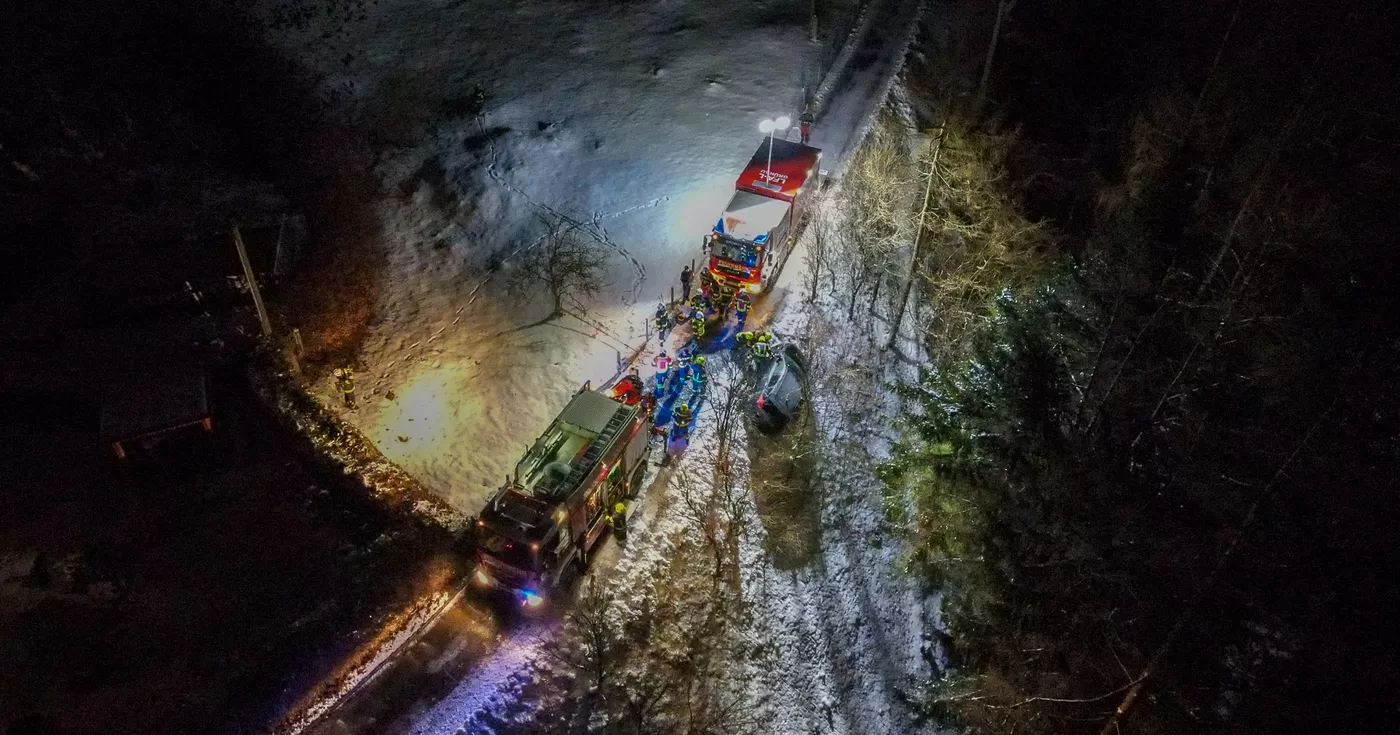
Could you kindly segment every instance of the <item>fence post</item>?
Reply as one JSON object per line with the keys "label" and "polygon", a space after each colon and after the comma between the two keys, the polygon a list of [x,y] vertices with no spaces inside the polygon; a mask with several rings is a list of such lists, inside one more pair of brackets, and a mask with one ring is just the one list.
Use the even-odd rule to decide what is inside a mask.
{"label": "fence post", "polygon": [[232,228],[232,238],[247,280],[264,338],[269,339],[272,334],[272,330],[269,318],[260,293],[253,267],[250,262],[242,239],[236,222]]}

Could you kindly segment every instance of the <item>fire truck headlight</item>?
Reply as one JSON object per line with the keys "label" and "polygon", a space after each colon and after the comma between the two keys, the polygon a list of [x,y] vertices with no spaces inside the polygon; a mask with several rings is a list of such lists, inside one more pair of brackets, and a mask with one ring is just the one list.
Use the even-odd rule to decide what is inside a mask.
{"label": "fire truck headlight", "polygon": [[745,284],[745,289],[751,293],[758,293],[761,287],[760,284],[756,283]]}
{"label": "fire truck headlight", "polygon": [[492,581],[490,576],[482,568],[478,568],[475,573],[475,578],[478,583],[484,586],[489,586]]}

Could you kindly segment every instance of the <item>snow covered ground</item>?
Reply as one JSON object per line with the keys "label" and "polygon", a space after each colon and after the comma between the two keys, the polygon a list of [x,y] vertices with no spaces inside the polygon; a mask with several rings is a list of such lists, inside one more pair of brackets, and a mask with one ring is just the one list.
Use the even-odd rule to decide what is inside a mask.
{"label": "snow covered ground", "polygon": [[895,437],[900,404],[887,385],[913,371],[880,350],[876,336],[847,322],[841,305],[822,297],[813,305],[790,301],[773,326],[775,334],[801,343],[814,366],[813,411],[820,450],[814,490],[820,497],[820,550],[811,562],[795,570],[779,570],[765,550],[762,529],[743,546],[745,595],[756,607],[756,628],[749,634],[776,647],[781,665],[766,673],[760,689],[774,704],[774,733],[908,733],[921,731],[899,699],[931,675],[928,632],[940,627],[938,597],[922,591],[917,580],[901,574],[906,546],[886,521],[883,497],[873,467],[887,456]]}
{"label": "snow covered ground", "polygon": [[[581,382],[607,378],[643,336],[644,318],[673,285],[682,266],[699,256],[700,244],[732,189],[733,180],[762,138],[756,127],[765,116],[798,114],[802,88],[820,46],[807,41],[806,2],[731,0],[608,3],[547,0],[380,0],[345,18],[324,19],[286,37],[283,45],[320,68],[342,111],[389,125],[380,135],[399,144],[380,157],[376,170],[385,193],[377,209],[389,262],[377,315],[359,355],[361,410],[350,418],[391,458],[463,512],[472,514]],[[584,322],[572,317],[528,330],[506,331],[549,313],[545,300],[509,299],[489,269],[539,240],[543,218],[575,224],[611,256],[611,284]],[[841,152],[878,89],[867,83],[855,94],[835,93],[813,141]],[[450,111],[478,85],[486,92],[486,115],[453,117]],[[448,110],[430,120],[414,116],[418,109]],[[910,6],[906,0],[873,0],[877,6]]]}
{"label": "snow covered ground", "polygon": [[[390,112],[405,94],[451,101],[479,84],[488,92],[484,117],[435,120],[430,132],[383,156],[376,167],[386,194],[378,209],[390,265],[378,315],[360,356],[362,409],[351,416],[386,454],[463,512],[472,513],[582,381],[605,379],[644,337],[643,321],[693,257],[759,138],[757,122],[767,115],[796,114],[802,81],[817,49],[806,40],[800,3],[744,1],[622,3],[467,0],[437,4],[383,0],[326,40],[314,28],[292,46],[316,56],[350,108]],[[771,644],[781,664],[756,674],[771,732],[917,732],[897,698],[930,671],[924,633],[936,624],[936,601],[898,573],[902,547],[886,526],[872,467],[891,443],[895,400],[872,384],[868,395],[846,391],[814,406],[822,442],[854,453],[847,462],[831,456],[821,469],[820,554],[800,569],[778,569],[765,551],[761,526],[742,540],[744,597],[758,611],[742,634]],[[530,330],[506,331],[544,316],[548,304],[507,299],[490,267],[539,239],[542,218],[565,219],[613,255],[611,287],[583,322],[572,317]],[[838,175],[892,84],[923,4],[913,0],[870,0],[865,33],[846,56],[851,66],[824,100],[812,143],[828,152],[822,165]],[[474,668],[453,692],[393,731],[428,733],[467,731],[476,711],[510,699],[538,669],[550,625],[511,638]],[[831,304],[800,305],[801,251],[755,318],[774,313],[780,336],[820,335],[820,356],[839,373],[880,364],[870,335],[831,318]],[[596,561],[609,575],[645,580],[663,560],[679,519],[665,513],[670,484],[664,477],[640,503],[628,546]],[[892,364],[875,370],[881,381],[900,376]],[[703,414],[696,441],[705,441]]]}

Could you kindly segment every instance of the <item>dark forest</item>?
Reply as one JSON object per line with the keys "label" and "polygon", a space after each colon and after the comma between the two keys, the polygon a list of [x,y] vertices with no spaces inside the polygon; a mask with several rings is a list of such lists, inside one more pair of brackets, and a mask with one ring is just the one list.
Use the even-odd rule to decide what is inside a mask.
{"label": "dark forest", "polygon": [[[919,547],[914,566],[948,593],[957,664],[926,693],[928,712],[990,732],[1338,732],[1369,728],[1394,714],[1397,558],[1395,547],[1398,358],[1395,182],[1400,171],[1394,8],[1386,2],[1002,2],[999,47],[988,57],[998,3],[961,3],[967,19],[942,53],[930,51],[911,82],[940,130],[940,176],[958,177],[957,156],[993,161],[1003,190],[1041,231],[1010,238],[1018,258],[1000,258],[966,226],[986,216],[969,200],[933,195],[934,243],[922,264],[928,284],[941,284],[967,259],[997,266],[957,293],[926,285],[938,328],[928,350],[935,358],[903,392],[919,409],[886,476],[894,492],[913,491],[923,510],[909,521]],[[957,305],[981,310],[959,321]]]}

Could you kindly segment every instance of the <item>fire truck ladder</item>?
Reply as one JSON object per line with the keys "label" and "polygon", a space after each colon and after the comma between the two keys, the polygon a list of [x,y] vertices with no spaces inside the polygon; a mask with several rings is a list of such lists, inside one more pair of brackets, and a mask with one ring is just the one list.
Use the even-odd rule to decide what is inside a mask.
{"label": "fire truck ladder", "polygon": [[617,434],[628,421],[628,412],[620,410],[615,412],[604,428],[590,445],[582,459],[574,468],[568,477],[564,486],[572,491],[597,462],[601,456],[612,443]]}

